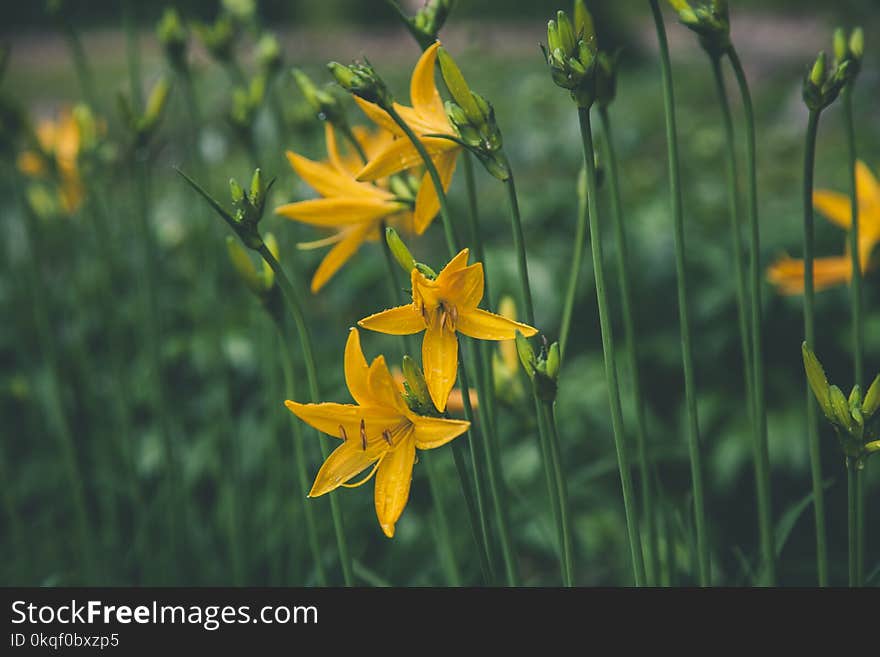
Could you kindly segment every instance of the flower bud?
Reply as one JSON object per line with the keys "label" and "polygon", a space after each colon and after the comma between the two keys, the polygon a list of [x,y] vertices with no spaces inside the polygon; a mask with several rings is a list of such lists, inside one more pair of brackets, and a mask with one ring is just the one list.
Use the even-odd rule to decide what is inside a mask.
{"label": "flower bud", "polygon": [[862,413],[867,418],[871,418],[880,408],[880,375],[878,375],[868,389],[865,395],[862,405]]}
{"label": "flower bud", "polygon": [[802,342],[802,354],[808,382],[820,407],[827,418],[833,421],[834,417],[834,413],[830,399],[830,388],[826,375],[822,366],[815,354],[809,347],[806,342]]}
{"label": "flower bud", "polygon": [[222,6],[225,12],[229,14],[234,19],[243,24],[248,23],[253,21],[256,11],[256,7],[255,0],[222,0]]}
{"label": "flower bud", "polygon": [[328,67],[339,85],[348,92],[353,94],[384,109],[390,108],[393,102],[393,97],[384,82],[369,63],[365,61],[363,64],[357,63],[345,66],[336,62],[329,62]]}
{"label": "flower bud", "polygon": [[551,344],[551,345],[548,351],[546,362],[546,375],[555,381],[558,377],[560,366],[560,349],[558,341]]}
{"label": "flower bud", "polygon": [[518,355],[523,368],[530,379],[534,379],[536,364],[537,360],[534,351],[528,339],[519,331],[516,331],[515,342]]}
{"label": "flower bud", "polygon": [[821,87],[825,80],[826,62],[826,56],[823,50],[818,55],[809,73],[809,79],[810,83],[817,87]]}
{"label": "flower bud", "polygon": [[415,360],[408,355],[404,355],[402,363],[402,369],[405,381],[405,388],[408,398],[408,404],[413,411],[418,411],[425,408],[430,408],[431,402],[427,385],[422,370],[418,366]]}
{"label": "flower bud", "polygon": [[385,230],[385,239],[392,254],[401,267],[409,274],[416,267],[416,263],[411,253],[395,229],[389,226]]}
{"label": "flower bud", "polygon": [[574,0],[573,19],[575,35],[579,39],[588,39],[593,37],[595,33],[593,25],[593,19],[585,4],[584,0]]}
{"label": "flower bud", "polygon": [[455,0],[427,0],[417,14],[411,18],[405,14],[396,2],[389,3],[396,12],[407,29],[419,44],[423,50],[428,48],[436,39],[455,3]]}
{"label": "flower bud", "polygon": [[195,29],[205,48],[215,59],[222,63],[228,63],[232,61],[236,31],[235,25],[229,14],[222,14],[213,24],[196,24]]}
{"label": "flower bud", "polygon": [[864,53],[864,32],[862,27],[856,27],[851,34],[848,47],[850,55],[857,60],[861,60]]}
{"label": "flower bud", "polygon": [[573,25],[564,11],[558,11],[556,19],[548,22],[548,48],[542,47],[554,83],[568,91],[580,108],[588,108],[595,99],[595,80],[594,69],[597,50],[595,36],[592,32],[592,20],[583,15],[576,17],[584,31],[576,34]]}
{"label": "flower bud", "polygon": [[244,199],[244,192],[242,188],[237,181],[232,177],[229,182],[230,192],[231,197],[234,204],[241,203]]}
{"label": "flower bud", "polygon": [[839,62],[848,56],[848,47],[846,34],[842,26],[835,29],[833,36],[833,48],[835,57]]}
{"label": "flower bud", "polygon": [[850,413],[849,405],[847,399],[839,388],[834,385],[830,385],[830,402],[833,413],[833,419],[836,424],[850,432],[854,427],[853,419]]}
{"label": "flower bud", "polygon": [[344,111],[337,97],[324,89],[318,88],[314,83],[302,70],[295,68],[290,72],[306,101],[318,117],[335,125],[342,125],[346,123]]}
{"label": "flower bud", "polygon": [[282,54],[280,45],[275,35],[268,33],[264,33],[260,38],[256,45],[256,57],[257,63],[261,70],[270,75],[274,75],[282,67]]}
{"label": "flower bud", "polygon": [[458,66],[445,49],[441,47],[438,51],[438,59],[442,75],[449,91],[455,101],[461,108],[468,119],[473,123],[478,125],[485,120],[484,116],[476,102],[471,91]]}
{"label": "flower bud", "polygon": [[166,107],[171,86],[167,77],[161,76],[149,93],[146,104],[143,118],[145,130],[152,130],[154,126],[158,123]]}
{"label": "flower bud", "polygon": [[157,38],[162,46],[169,61],[175,69],[182,70],[186,67],[186,56],[189,34],[176,9],[168,6],[164,12],[157,26]]}
{"label": "flower bud", "polygon": [[256,270],[250,256],[240,242],[240,241],[233,236],[229,235],[226,239],[227,253],[232,264],[241,279],[252,293],[258,296],[262,296],[265,292],[262,279]]}

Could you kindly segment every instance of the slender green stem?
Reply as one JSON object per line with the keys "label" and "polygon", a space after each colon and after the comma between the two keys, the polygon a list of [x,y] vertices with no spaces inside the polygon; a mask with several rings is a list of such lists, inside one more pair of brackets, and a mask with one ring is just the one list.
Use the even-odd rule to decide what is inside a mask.
{"label": "slender green stem", "polygon": [[858,505],[858,484],[857,463],[855,458],[847,458],[847,480],[848,502],[847,512],[848,540],[848,581],[849,587],[859,587],[858,576],[858,550],[857,546],[858,534],[857,521]]}
{"label": "slender green stem", "polygon": [[641,586],[646,582],[636,503],[632,481],[631,470],[625,437],[617,371],[614,359],[615,348],[603,266],[603,248],[599,223],[597,189],[592,132],[588,107],[578,109],[583,149],[583,156],[586,169],[589,228],[603,351],[606,382],[611,413],[612,428],[621,482],[635,586]]}
{"label": "slender green stem", "polygon": [[[864,300],[859,243],[860,232],[859,219],[859,207],[857,189],[857,155],[852,98],[854,79],[846,85],[842,93],[844,108],[843,114],[844,118],[850,173],[849,177],[851,205],[850,252],[852,260],[852,278],[851,293],[853,344],[854,384],[864,391],[863,373],[864,369]],[[856,491],[858,499],[856,520],[857,526],[856,538],[857,542],[857,583],[861,585],[864,567],[864,527],[866,518],[864,510],[864,488],[862,484],[863,477],[860,470],[858,476],[860,483]]]}
{"label": "slender green stem", "polygon": [[[810,348],[815,349],[814,282],[814,227],[813,204],[813,183],[816,140],[820,110],[810,110],[805,141],[803,196],[804,219],[803,224],[804,258],[804,339]],[[810,386],[806,385],[806,422],[810,458],[816,532],[817,567],[818,583],[823,587],[828,585],[828,567],[824,494],[822,483],[821,456],[816,404]]]}
{"label": "slender green stem", "polygon": [[78,33],[73,24],[67,17],[63,17],[61,21],[63,30],[67,39],[80,87],[87,103],[94,110],[98,109],[96,89],[92,73],[84,47]]}
{"label": "slender green stem", "polygon": [[461,576],[455,553],[445,509],[444,497],[440,481],[440,474],[437,470],[433,454],[422,454],[419,461],[424,463],[431,493],[434,503],[435,515],[437,526],[438,540],[438,549],[441,553],[443,567],[447,581],[450,586],[457,587],[461,585]]}
{"label": "slender green stem", "polygon": [[866,505],[867,503],[865,487],[867,478],[863,467],[857,469],[856,473],[857,487],[857,510],[856,514],[857,526],[856,544],[857,566],[857,582],[858,586],[863,586],[865,582],[864,567],[865,534],[866,530]]}
{"label": "slender green stem", "polygon": [[342,123],[337,125],[356,152],[360,158],[362,162],[367,163],[367,156],[362,146],[355,136],[354,133],[348,123]]}
{"label": "slender green stem", "polygon": [[760,259],[760,239],[758,209],[756,151],[756,131],[753,105],[746,77],[736,50],[732,45],[728,53],[742,97],[746,131],[746,159],[749,230],[751,300],[751,346],[753,385],[753,418],[755,426],[756,456],[756,476],[760,535],[763,559],[763,579],[767,585],[773,586],[776,580],[775,545],[773,522],[765,392],[765,379],[763,358],[762,307],[762,273]]}
{"label": "slender green stem", "polygon": [[578,198],[578,216],[574,240],[572,257],[569,266],[569,277],[565,294],[559,336],[560,354],[563,359],[567,351],[567,347],[571,321],[577,294],[577,288],[580,277],[588,232],[588,220],[586,190],[586,180],[579,177],[577,194]]}
{"label": "slender green stem", "polygon": [[522,304],[525,314],[526,323],[534,327],[535,317],[528,272],[527,260],[521,218],[513,173],[511,172],[506,182],[511,213],[511,224],[513,233],[514,249],[516,253],[521,288]]}
{"label": "slender green stem", "polygon": [[665,29],[657,0],[650,0],[658,39],[664,95],[664,103],[670,178],[670,194],[674,226],[673,230],[680,331],[682,346],[682,362],[684,378],[688,438],[694,505],[700,586],[710,585],[710,550],[705,505],[705,498],[693,358],[690,330],[690,321],[685,254],[685,231],[684,226],[672,74]]}
{"label": "slender green stem", "polygon": [[[314,353],[310,334],[299,296],[281,265],[265,244],[261,241],[258,251],[274,272],[298,331],[311,401],[317,403],[320,398]],[[351,558],[345,533],[341,506],[337,496],[331,494],[330,499],[331,512],[344,582],[346,586],[352,586],[354,582]],[[329,449],[324,439],[319,442],[324,459],[329,456]]]}
{"label": "slender green stem", "polygon": [[122,9],[123,13],[123,24],[126,37],[126,47],[132,107],[139,108],[143,107],[143,97],[139,49],[137,28],[135,16],[135,4],[130,0],[124,0]]}
{"label": "slender green stem", "polygon": [[[323,563],[314,508],[308,501],[309,483],[306,465],[306,457],[299,422],[291,422],[291,429],[294,446],[295,466],[306,531],[307,539],[314,564],[314,571],[317,584],[322,587],[327,585],[327,578]],[[287,340],[281,318],[273,315],[273,319],[278,330],[280,357],[287,399],[296,399],[295,377],[293,370],[292,360],[287,345]]]}
{"label": "slender green stem", "polygon": [[451,257],[457,254],[457,241],[447,200],[439,174],[425,147],[412,130],[392,106],[385,110],[410,141],[420,156],[430,177],[439,201],[443,228],[448,250]]}
{"label": "slender green stem", "polygon": [[482,541],[480,533],[480,521],[474,498],[474,493],[470,485],[467,470],[464,444],[459,439],[452,442],[454,462],[468,513],[469,524],[477,547],[481,573],[484,583],[495,581],[489,563],[487,546]]}
{"label": "slender green stem", "polygon": [[[470,400],[470,390],[467,372],[464,362],[460,341],[459,342],[458,378],[462,397],[465,419],[471,424],[466,435],[474,478],[476,498],[476,504],[479,517],[481,537],[486,550],[492,581],[495,581],[496,574],[495,560],[492,548],[491,531],[488,517],[485,487],[486,478],[483,461],[476,445],[476,430],[475,417]],[[481,426],[481,440],[485,442],[485,428]]]}
{"label": "slender green stem", "polygon": [[37,337],[47,370],[50,391],[49,400],[50,416],[54,421],[59,447],[67,477],[77,535],[77,539],[84,579],[83,584],[94,586],[97,573],[92,542],[92,535],[86,501],[85,484],[76,454],[76,443],[63,404],[61,393],[63,388],[59,369],[56,345],[51,328],[51,322],[46,304],[48,289],[42,269],[43,257],[37,222],[26,202],[22,199],[25,232],[29,254],[28,261],[30,280],[33,291],[32,298]]}
{"label": "slender green stem", "polygon": [[616,267],[621,300],[625,348],[632,389],[632,397],[635,408],[636,428],[635,434],[643,517],[646,537],[644,536],[646,581],[647,585],[655,585],[659,567],[654,505],[654,497],[648,463],[646,418],[638,356],[638,337],[632,312],[633,304],[629,266],[629,249],[623,217],[616,152],[614,145],[612,126],[607,106],[600,106],[599,113],[603,128],[607,176],[611,198],[612,217],[617,244],[616,255]]}
{"label": "slender green stem", "polygon": [[560,525],[563,572],[563,584],[568,587],[573,586],[573,555],[570,512],[568,498],[568,494],[562,464],[560,442],[555,414],[554,403],[544,403],[543,409],[546,425],[549,430],[549,446],[556,488],[559,501]]}

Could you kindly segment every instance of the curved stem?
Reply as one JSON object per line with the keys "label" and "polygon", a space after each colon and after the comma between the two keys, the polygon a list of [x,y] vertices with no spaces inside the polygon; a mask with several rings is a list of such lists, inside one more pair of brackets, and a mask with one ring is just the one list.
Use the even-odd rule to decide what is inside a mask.
{"label": "curved stem", "polygon": [[756,456],[756,476],[760,534],[764,566],[764,580],[769,586],[774,586],[776,577],[774,529],[773,525],[765,391],[765,379],[763,359],[762,306],[762,276],[760,258],[760,240],[758,212],[756,157],[756,131],[753,105],[746,77],[736,50],[731,46],[728,53],[742,97],[746,130],[746,160],[748,200],[749,233],[751,257],[750,277],[751,289],[751,345],[753,385],[753,418],[755,426]]}
{"label": "curved stem", "polygon": [[643,586],[645,575],[637,511],[632,482],[631,469],[626,445],[616,365],[614,361],[614,341],[603,267],[603,250],[599,222],[596,175],[594,161],[594,150],[589,108],[578,108],[583,150],[583,156],[587,174],[587,191],[590,238],[604,359],[605,375],[611,413],[611,421],[621,483],[635,584]]}
{"label": "curved stem", "polygon": [[[843,89],[844,118],[850,174],[849,179],[851,205],[850,252],[852,260],[852,279],[851,292],[852,314],[854,382],[864,392],[863,374],[864,370],[864,313],[863,306],[864,300],[859,245],[860,234],[856,168],[857,164],[857,154],[853,112],[852,92],[854,81],[850,81]],[[857,475],[860,483],[856,492],[858,499],[856,520],[857,526],[856,538],[857,544],[857,583],[861,585],[864,567],[864,532],[865,528],[864,491],[861,483],[864,478],[860,470]]]}
{"label": "curved stem", "polygon": [[632,297],[628,242],[624,225],[616,154],[610,117],[607,107],[601,106],[600,113],[604,134],[605,156],[611,200],[612,216],[617,244],[616,255],[616,264],[618,283],[620,289],[625,348],[632,389],[633,403],[635,407],[636,427],[635,433],[643,517],[647,536],[644,542],[646,554],[646,584],[653,585],[656,581],[656,575],[659,569],[653,493],[647,455],[647,435],[645,410],[638,359],[638,338],[632,313],[633,303]]}
{"label": "curved stem", "polygon": [[670,179],[670,193],[674,227],[673,235],[674,239],[677,288],[687,420],[697,543],[699,581],[701,586],[708,586],[710,582],[710,553],[705,505],[705,498],[693,358],[693,351],[691,343],[686,264],[685,259],[685,235],[674,101],[674,93],[670,60],[664,24],[657,0],[650,1],[658,39],[664,95],[664,103]]}
{"label": "curved stem", "polygon": [[[809,347],[815,350],[814,284],[814,227],[813,204],[813,182],[816,140],[820,111],[810,111],[806,133],[804,163],[803,194],[804,288],[804,338]],[[819,586],[828,586],[828,563],[826,541],[826,528],[821,466],[821,458],[816,403],[810,387],[806,384],[806,413],[807,433],[811,466],[811,473],[816,531],[817,571]]]}
{"label": "curved stem", "polygon": [[[261,255],[271,267],[281,288],[298,331],[311,401],[317,403],[320,399],[313,348],[309,331],[298,294],[280,264],[265,244],[261,241],[258,250]],[[352,586],[354,582],[351,558],[345,534],[341,505],[336,495],[330,495],[331,513],[345,586]],[[320,438],[319,442],[323,458],[328,458],[329,449],[325,440]]]}

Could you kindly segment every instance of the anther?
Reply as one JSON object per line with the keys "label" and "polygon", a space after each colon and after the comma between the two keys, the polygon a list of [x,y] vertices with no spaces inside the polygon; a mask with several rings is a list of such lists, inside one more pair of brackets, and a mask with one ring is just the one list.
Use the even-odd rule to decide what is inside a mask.
{"label": "anther", "polygon": [[366,451],[367,447],[367,439],[364,419],[362,418],[360,422],[360,434],[362,446],[362,450]]}
{"label": "anther", "polygon": [[386,429],[382,431],[382,436],[389,446],[393,446],[393,445],[390,432]]}

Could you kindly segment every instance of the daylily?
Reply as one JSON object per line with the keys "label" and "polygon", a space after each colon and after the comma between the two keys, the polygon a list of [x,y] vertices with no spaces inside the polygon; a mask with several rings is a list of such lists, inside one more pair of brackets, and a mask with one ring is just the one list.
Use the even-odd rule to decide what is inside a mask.
{"label": "daylily", "polygon": [[[286,156],[297,174],[317,191],[323,197],[287,204],[276,208],[275,212],[290,219],[335,231],[330,237],[298,245],[302,249],[312,249],[334,244],[317,269],[311,282],[311,289],[314,294],[354,255],[366,240],[375,241],[380,237],[380,227],[383,222],[396,222],[411,223],[412,214],[408,203],[391,192],[380,182],[359,182],[354,178],[362,163],[357,153],[341,156],[333,127],[327,122],[324,127],[329,161],[317,162],[290,151]],[[384,131],[369,133],[359,127],[352,130],[368,158],[378,152],[392,140],[392,135]]]}
{"label": "daylily", "polygon": [[425,331],[422,346],[422,366],[430,395],[435,406],[441,412],[445,410],[448,398],[456,379],[458,360],[458,332],[476,339],[500,341],[514,339],[518,330],[528,337],[537,334],[537,329],[478,308],[484,294],[484,276],[482,262],[467,266],[469,251],[463,248],[440,272],[435,278],[430,278],[417,268],[411,270],[412,303],[380,312],[360,321],[358,326],[379,332],[395,335],[408,335]]}
{"label": "daylily", "polygon": [[[394,103],[393,107],[423,144],[439,174],[444,191],[448,189],[455,169],[456,159],[462,147],[449,139],[427,135],[457,135],[447,116],[435,80],[435,64],[440,44],[439,40],[428,48],[419,59],[412,74],[410,85],[411,107]],[[394,134],[397,138],[369,160],[357,176],[358,180],[375,180],[422,164],[422,160],[417,150],[401,129],[384,110],[377,105],[355,96],[356,102],[373,122]],[[440,209],[440,203],[428,172],[423,176],[415,203],[414,218],[414,231],[420,235],[426,230]]]}
{"label": "daylily", "polygon": [[[356,404],[325,403],[303,404],[288,400],[285,404],[296,416],[319,431],[343,440],[342,444],[331,453],[318,472],[309,497],[321,496],[341,486],[356,487],[366,483],[375,475],[375,507],[380,526],[387,537],[393,537],[396,523],[407,504],[417,449],[424,450],[440,447],[466,431],[470,423],[463,421],[417,415],[405,403],[401,389],[393,379],[383,356],[377,356],[368,367],[362,351],[358,331],[351,328],[345,349],[344,368],[347,386]],[[369,475],[350,485],[350,480],[370,466]]]}
{"label": "daylily", "polygon": [[62,205],[67,213],[74,213],[83,200],[84,193],[78,165],[78,158],[81,147],[81,138],[79,125],[70,109],[66,108],[59,113],[57,120],[44,119],[36,125],[35,134],[40,150],[28,150],[20,154],[17,164],[20,171],[30,177],[45,177],[50,175],[50,164],[55,168],[60,182],[58,193]]}
{"label": "daylily", "polygon": [[[856,170],[856,185],[858,200],[858,217],[859,225],[858,256],[862,273],[867,272],[873,250],[880,241],[880,184],[864,162],[858,160]],[[852,262],[850,249],[848,244],[844,256],[816,258],[814,262],[814,286],[816,291],[851,282],[852,276]],[[804,290],[804,261],[784,255],[768,268],[768,280],[775,285],[781,294],[789,295],[802,294]],[[851,227],[851,202],[847,195],[827,190],[815,190],[813,197],[814,207],[827,217],[829,221],[846,230]]]}

